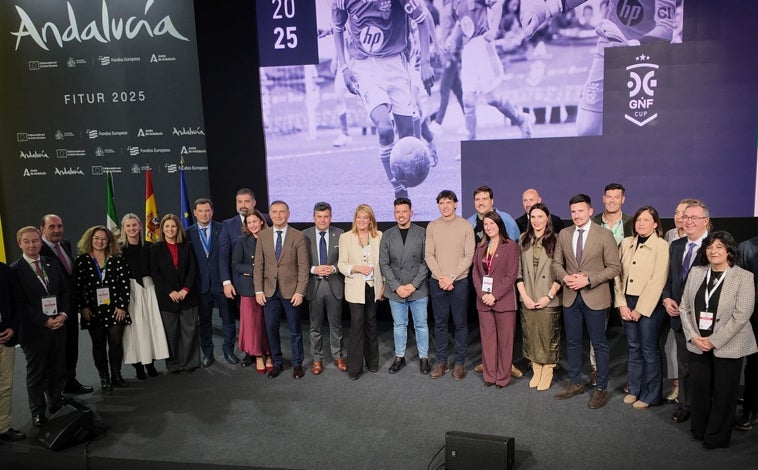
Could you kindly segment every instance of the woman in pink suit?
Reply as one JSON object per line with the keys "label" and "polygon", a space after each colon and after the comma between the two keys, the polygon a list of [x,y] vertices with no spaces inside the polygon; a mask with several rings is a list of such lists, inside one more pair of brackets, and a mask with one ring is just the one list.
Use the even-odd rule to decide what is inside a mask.
{"label": "woman in pink suit", "polygon": [[476,250],[473,261],[473,281],[477,296],[477,308],[479,316],[482,348],[484,387],[494,386],[499,389],[507,385],[511,378],[515,326],[517,309],[515,283],[519,270],[519,250],[516,242],[509,239],[502,219],[494,210],[483,215],[483,224],[484,236]]}

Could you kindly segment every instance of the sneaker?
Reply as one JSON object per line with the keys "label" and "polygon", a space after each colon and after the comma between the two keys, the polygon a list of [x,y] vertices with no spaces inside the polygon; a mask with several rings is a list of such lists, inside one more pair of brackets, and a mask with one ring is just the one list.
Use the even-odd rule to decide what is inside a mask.
{"label": "sneaker", "polygon": [[754,424],[758,423],[758,412],[745,411],[740,419],[738,419],[735,428],[739,430],[747,431],[751,430]]}
{"label": "sneaker", "polygon": [[348,145],[352,143],[352,137],[343,133],[340,133],[338,137],[331,143],[335,147],[342,147]]}

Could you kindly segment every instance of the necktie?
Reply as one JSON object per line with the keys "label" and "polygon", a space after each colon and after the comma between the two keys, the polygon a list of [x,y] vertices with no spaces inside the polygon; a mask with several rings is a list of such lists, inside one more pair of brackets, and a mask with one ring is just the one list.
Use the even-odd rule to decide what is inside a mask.
{"label": "necktie", "polygon": [[583,235],[584,229],[578,229],[578,234],[575,252],[575,256],[577,264],[578,266],[581,262],[583,250]]}
{"label": "necktie", "polygon": [[696,243],[691,242],[688,246],[688,250],[684,258],[682,266],[682,280],[683,284],[686,280],[691,267],[693,252]]}
{"label": "necktie", "polygon": [[70,265],[69,265],[67,256],[64,253],[60,244],[56,244],[55,249],[57,256],[59,259],[65,270],[68,274],[71,274],[71,270]]}
{"label": "necktie", "polygon": [[282,235],[283,231],[277,229],[276,234],[277,232],[277,237],[275,245],[275,255],[277,260],[279,260],[281,254],[282,248]]}
{"label": "necktie", "polygon": [[203,227],[200,229],[200,233],[201,239],[206,257],[208,256],[210,247],[209,242],[207,236],[207,227]]}
{"label": "necktie", "polygon": [[321,231],[320,234],[321,236],[319,244],[319,265],[327,265],[327,245],[325,239],[325,232]]}
{"label": "necktie", "polygon": [[44,273],[41,267],[40,260],[36,260],[32,263],[34,263],[36,273],[40,281],[43,285],[43,286],[47,287],[47,282],[46,282]]}

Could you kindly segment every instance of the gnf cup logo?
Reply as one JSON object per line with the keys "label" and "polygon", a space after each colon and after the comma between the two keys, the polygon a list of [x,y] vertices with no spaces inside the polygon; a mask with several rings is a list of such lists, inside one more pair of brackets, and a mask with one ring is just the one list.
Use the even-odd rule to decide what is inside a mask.
{"label": "gnf cup logo", "polygon": [[626,70],[629,74],[629,79],[627,83],[629,90],[628,112],[624,115],[627,120],[641,127],[655,120],[658,116],[655,106],[655,91],[658,86],[658,82],[656,78],[656,72],[660,66],[650,62],[650,56],[643,53],[635,58],[636,63],[626,67]]}

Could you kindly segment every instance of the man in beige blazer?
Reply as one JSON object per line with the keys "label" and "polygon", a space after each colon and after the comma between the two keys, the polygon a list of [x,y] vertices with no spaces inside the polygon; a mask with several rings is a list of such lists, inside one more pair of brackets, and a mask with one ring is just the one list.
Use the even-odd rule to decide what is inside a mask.
{"label": "man in beige blazer", "polygon": [[589,403],[591,410],[603,407],[608,401],[609,352],[605,328],[605,319],[611,304],[611,290],[608,283],[620,274],[620,262],[617,244],[611,231],[590,221],[593,212],[590,196],[579,194],[570,199],[570,210],[574,225],[560,232],[553,257],[553,267],[557,281],[564,286],[563,301],[564,324],[566,333],[570,378],[570,383],[563,391],[556,395],[555,399],[566,399],[585,392],[581,380],[582,354],[582,320],[585,324],[596,353],[598,375],[597,388]]}
{"label": "man in beige blazer", "polygon": [[270,216],[273,226],[265,229],[260,232],[256,249],[254,271],[254,284],[256,288],[256,301],[263,307],[268,339],[271,349],[274,366],[267,376],[274,378],[281,374],[283,366],[279,331],[281,312],[285,313],[290,330],[292,353],[293,376],[296,380],[304,376],[302,365],[304,356],[300,318],[300,310],[307,287],[310,266],[306,238],[302,233],[287,224],[290,213],[288,205],[282,201],[274,201],[270,207]]}

